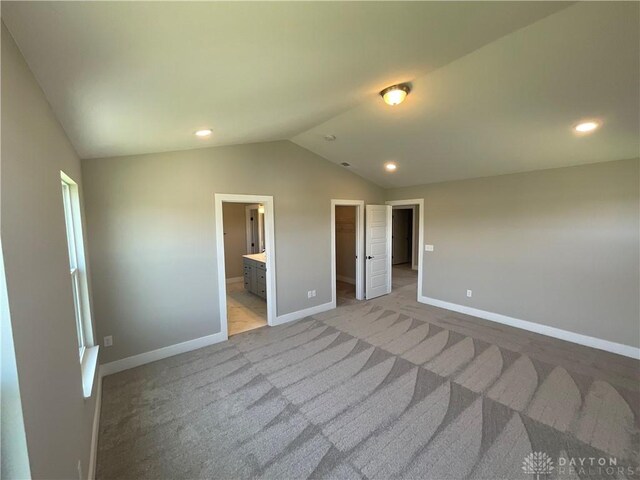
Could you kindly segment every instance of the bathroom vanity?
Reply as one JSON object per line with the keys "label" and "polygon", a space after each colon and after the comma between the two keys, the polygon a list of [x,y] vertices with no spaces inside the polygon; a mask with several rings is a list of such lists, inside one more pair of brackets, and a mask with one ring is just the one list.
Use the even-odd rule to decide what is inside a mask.
{"label": "bathroom vanity", "polygon": [[266,299],[266,253],[259,253],[257,254],[251,254],[243,255],[244,273],[244,286],[246,290],[262,298]]}

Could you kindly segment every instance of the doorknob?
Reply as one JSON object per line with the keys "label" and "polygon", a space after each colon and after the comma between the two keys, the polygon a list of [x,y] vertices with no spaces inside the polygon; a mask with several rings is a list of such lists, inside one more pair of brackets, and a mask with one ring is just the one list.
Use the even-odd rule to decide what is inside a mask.
{"label": "doorknob", "polygon": [[375,257],[373,256],[368,256],[365,258],[369,259],[373,259]]}

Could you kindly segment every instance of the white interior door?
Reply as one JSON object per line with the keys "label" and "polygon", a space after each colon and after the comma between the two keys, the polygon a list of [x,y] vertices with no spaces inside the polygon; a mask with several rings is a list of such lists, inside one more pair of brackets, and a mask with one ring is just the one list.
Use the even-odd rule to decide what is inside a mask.
{"label": "white interior door", "polygon": [[366,298],[371,299],[391,292],[391,249],[392,219],[392,207],[388,205],[366,205],[366,212]]}

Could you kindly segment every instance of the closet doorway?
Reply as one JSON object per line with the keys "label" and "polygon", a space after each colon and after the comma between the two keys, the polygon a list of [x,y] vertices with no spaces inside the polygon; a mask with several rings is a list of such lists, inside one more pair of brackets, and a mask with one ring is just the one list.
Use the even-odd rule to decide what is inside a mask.
{"label": "closet doorway", "polygon": [[349,304],[364,298],[364,201],[354,200],[331,200],[331,257],[332,279],[332,303],[336,306]]}

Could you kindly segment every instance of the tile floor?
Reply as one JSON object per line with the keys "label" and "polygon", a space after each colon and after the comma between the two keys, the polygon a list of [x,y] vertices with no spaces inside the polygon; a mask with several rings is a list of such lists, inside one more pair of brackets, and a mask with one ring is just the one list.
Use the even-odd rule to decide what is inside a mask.
{"label": "tile floor", "polygon": [[244,290],[244,283],[240,283],[227,284],[227,300],[228,334],[229,336],[262,327],[267,325],[267,304],[265,300]]}

